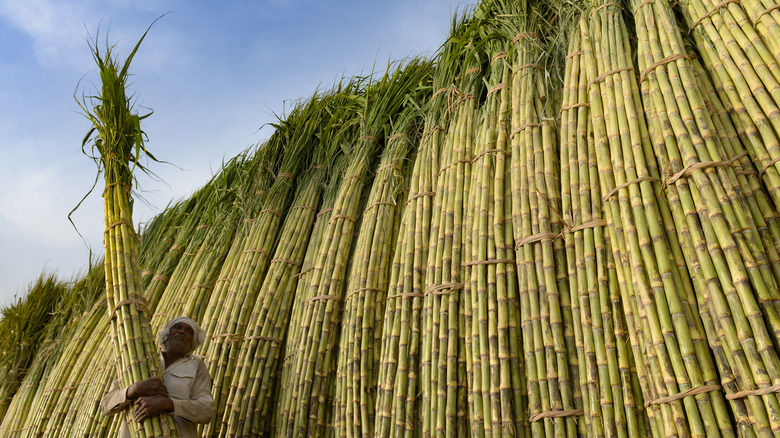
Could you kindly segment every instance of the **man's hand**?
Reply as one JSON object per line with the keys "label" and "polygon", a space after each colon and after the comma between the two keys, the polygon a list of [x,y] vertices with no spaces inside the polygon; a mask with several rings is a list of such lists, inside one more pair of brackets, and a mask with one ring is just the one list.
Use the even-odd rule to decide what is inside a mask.
{"label": "man's hand", "polygon": [[168,393],[163,381],[160,377],[153,377],[137,382],[128,387],[126,394],[126,398],[133,400],[141,397],[158,396],[168,397]]}
{"label": "man's hand", "polygon": [[174,409],[173,401],[167,396],[145,396],[137,399],[135,403],[134,416],[135,421],[140,422],[144,421],[147,418],[159,415],[165,412],[172,412]]}

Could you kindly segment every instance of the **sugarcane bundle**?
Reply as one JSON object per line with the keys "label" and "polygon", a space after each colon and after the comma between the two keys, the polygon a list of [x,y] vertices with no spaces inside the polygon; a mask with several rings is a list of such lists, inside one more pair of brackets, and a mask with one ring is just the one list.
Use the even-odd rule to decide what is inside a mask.
{"label": "sugarcane bundle", "polygon": [[[583,42],[588,70],[590,100],[600,179],[611,241],[616,260],[623,262],[621,292],[635,358],[644,358],[649,382],[642,383],[643,394],[654,435],[671,433],[729,435],[731,431],[726,410],[711,357],[705,342],[702,323],[674,228],[669,229],[671,213],[660,190],[659,173],[650,145],[647,127],[640,104],[637,82],[631,62],[627,32],[616,4],[605,4],[589,13],[589,28],[583,27]],[[618,135],[625,130],[629,135]]]}
{"label": "sugarcane bundle", "polygon": [[[436,193],[431,223],[422,315],[421,366],[422,400],[420,407],[423,435],[459,436],[468,433],[466,397],[467,387],[460,361],[466,357],[461,353],[465,347],[465,327],[461,328],[460,295],[465,286],[465,279],[462,265],[465,261],[464,249],[466,204],[474,139],[474,129],[482,83],[481,62],[471,42],[462,48],[463,67],[450,109],[452,116],[440,154],[440,169],[437,176]],[[468,24],[462,35],[474,35],[476,26]]]}
{"label": "sugarcane bundle", "polygon": [[285,222],[279,244],[265,280],[261,288],[243,339],[240,353],[227,402],[229,408],[221,421],[219,436],[259,436],[269,429],[269,407],[284,336],[287,330],[291,305],[295,294],[298,278],[320,199],[325,171],[319,165],[305,174],[304,183],[299,189]]}
{"label": "sugarcane bundle", "polygon": [[525,370],[527,378],[528,412],[532,435],[574,436],[578,433],[575,418],[583,414],[578,382],[578,371],[571,304],[569,296],[564,244],[560,237],[563,227],[560,216],[560,187],[554,113],[555,98],[548,95],[543,84],[551,79],[544,77],[542,64],[546,63],[544,43],[531,17],[523,29],[526,33],[517,40],[512,88],[511,145],[512,218],[518,273],[518,294]]}
{"label": "sugarcane bundle", "polygon": [[731,116],[747,126],[750,140],[746,145],[750,158],[759,171],[759,176],[772,197],[776,209],[780,208],[780,122],[776,115],[780,109],[780,66],[780,43],[777,39],[778,33],[776,20],[778,12],[771,1],[767,6],[757,1],[749,1],[742,5],[732,2],[717,3],[702,0],[681,2],[681,10],[707,69],[726,86],[718,92],[723,94],[722,100],[729,100],[737,111]]}
{"label": "sugarcane bundle", "polygon": [[285,153],[276,179],[270,188],[258,216],[250,220],[251,228],[241,244],[243,248],[232,271],[221,270],[220,277],[230,278],[230,282],[224,282],[227,288],[227,294],[213,296],[225,300],[215,304],[212,300],[208,306],[221,309],[216,318],[206,323],[210,337],[208,346],[204,348],[213,381],[212,390],[216,406],[216,413],[213,420],[203,429],[204,436],[210,436],[219,433],[222,418],[225,414],[225,406],[240,347],[238,343],[243,336],[258,292],[268,270],[278,239],[279,230],[294,192],[294,181],[306,159],[302,151],[310,148],[317,121],[310,118],[315,112],[317,99],[312,99],[309,104],[297,106],[285,124],[276,131],[284,145]]}
{"label": "sugarcane bundle", "polygon": [[420,390],[421,321],[433,203],[439,166],[438,157],[449,121],[450,107],[456,91],[452,84],[462,61],[464,42],[455,36],[466,27],[463,19],[454,23],[453,36],[445,43],[440,56],[442,61],[437,64],[433,73],[433,93],[428,104],[424,106],[425,122],[410,179],[409,197],[403,206],[401,223],[391,268],[383,326],[381,360],[377,385],[375,436],[410,436],[420,433],[419,402],[417,395]]}
{"label": "sugarcane bundle", "polygon": [[[715,318],[714,324],[720,335],[718,341],[732,351],[720,365],[726,391],[737,416],[745,419],[738,422],[740,428],[753,427],[756,434],[767,433],[769,429],[777,431],[777,396],[771,394],[761,400],[753,397],[751,406],[745,406],[730,394],[737,390],[751,390],[776,384],[778,360],[777,352],[772,348],[772,333],[777,340],[777,285],[756,225],[732,166],[740,156],[728,156],[697,84],[692,63],[685,55],[679,32],[671,27],[670,12],[666,8],[653,6],[637,13],[637,21],[652,24],[645,41],[646,49],[640,44],[639,66],[644,69],[642,86],[647,106],[660,121],[657,128],[651,130],[662,171],[667,175],[664,184],[684,248],[693,248],[685,253],[697,282],[706,284],[696,288],[697,298]],[[661,96],[672,93],[679,98],[673,106],[665,102]],[[735,387],[729,375],[735,375],[737,382]],[[665,56],[661,62],[653,56]],[[775,253],[774,242],[769,242]],[[659,55],[650,55],[650,49]],[[704,251],[703,242],[709,250]]]}
{"label": "sugarcane bundle", "polygon": [[[379,161],[363,215],[348,280],[343,313],[341,320],[340,349],[337,359],[337,376],[333,409],[335,430],[338,436],[370,436],[374,430],[376,387],[378,378],[385,303],[387,299],[390,265],[396,244],[399,225],[396,219],[397,211],[406,202],[403,198],[407,158],[416,140],[419,111],[415,105],[407,105],[399,114],[394,124],[395,132],[388,139]],[[421,77],[420,85],[423,92],[428,91],[429,83],[425,77]],[[420,91],[414,90],[408,97],[409,102],[417,101]]]}
{"label": "sugarcane bundle", "polygon": [[605,229],[607,223],[604,218],[594,144],[592,140],[587,87],[587,72],[582,58],[581,41],[577,32],[571,32],[565,72],[560,127],[560,148],[562,211],[568,268],[569,284],[579,369],[579,383],[582,394],[585,427],[589,436],[639,436],[645,433],[645,418],[641,392],[633,383],[636,379],[636,366],[628,348],[629,341],[609,239]]}
{"label": "sugarcane bundle", "polygon": [[489,71],[486,75],[486,99],[479,112],[471,162],[471,179],[467,197],[465,248],[463,262],[465,277],[462,308],[465,326],[465,349],[462,353],[466,361],[470,424],[472,436],[492,436],[496,437],[522,435],[525,429],[522,396],[523,382],[519,338],[516,325],[512,321],[517,321],[517,277],[515,269],[511,215],[511,185],[508,162],[511,151],[508,142],[511,64],[507,57],[509,42],[503,39],[495,38],[486,42],[486,55],[490,58]]}
{"label": "sugarcane bundle", "polygon": [[[314,226],[309,241],[301,270],[298,274],[296,289],[283,350],[284,355],[279,363],[279,382],[275,387],[269,409],[272,409],[273,420],[271,426],[272,430],[270,435],[275,436],[282,435],[280,431],[284,428],[284,421],[290,415],[292,407],[290,399],[293,392],[293,378],[295,374],[296,356],[301,338],[301,324],[311,291],[309,287],[311,278],[314,274],[314,270],[323,236],[331,217],[342,180],[343,165],[346,155],[340,155],[330,168],[330,180],[326,186],[320,210],[316,212]],[[267,429],[269,425],[264,425],[262,433]]]}
{"label": "sugarcane bundle", "polygon": [[[148,306],[142,295],[136,236],[132,223],[132,197],[133,169],[144,169],[141,161],[145,156],[153,159],[144,146],[144,134],[140,127],[141,120],[146,117],[133,113],[131,102],[125,94],[129,66],[146,34],[145,32],[120,68],[109,46],[102,55],[96,45],[91,48],[101,76],[101,91],[91,99],[95,108],[89,109],[87,100],[80,103],[86,117],[93,125],[83,142],[85,148],[94,135],[93,148],[98,153],[93,158],[104,173],[106,186],[103,195],[105,206],[105,271],[108,313],[117,363],[117,374],[123,386],[161,374],[159,358],[149,323]],[[170,413],[148,418],[141,423],[132,421],[132,409],[125,409],[125,415],[136,436],[177,436]]]}

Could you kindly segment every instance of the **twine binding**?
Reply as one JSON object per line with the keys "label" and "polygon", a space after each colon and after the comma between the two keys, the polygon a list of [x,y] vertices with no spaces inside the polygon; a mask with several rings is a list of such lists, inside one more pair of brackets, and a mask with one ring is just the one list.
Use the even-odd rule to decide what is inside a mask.
{"label": "twine binding", "polygon": [[465,284],[461,283],[443,283],[445,284],[436,285],[429,288],[424,292],[424,295],[430,295],[428,294],[437,295],[446,295],[451,293],[455,291],[465,289]]}
{"label": "twine binding", "polygon": [[125,219],[120,219],[119,221],[109,224],[105,230],[105,232],[109,232],[111,229],[115,227],[123,224],[126,225],[132,229],[133,226],[132,223]]}
{"label": "twine binding", "polygon": [[646,75],[653,71],[656,68],[660,66],[677,60],[684,59],[690,59],[690,57],[684,54],[678,54],[676,55],[670,56],[654,63],[651,65],[640,74],[639,83],[643,82],[646,77]]}
{"label": "twine binding", "polygon": [[644,0],[634,9],[633,14],[635,17],[636,15],[642,7],[651,3],[656,0]]}
{"label": "twine binding", "polygon": [[244,341],[249,340],[265,340],[267,341],[276,343],[281,345],[283,343],[282,339],[265,336],[251,336],[243,338]]}
{"label": "twine binding", "polygon": [[278,263],[284,263],[293,265],[299,267],[301,267],[301,263],[298,262],[293,260],[281,258],[276,258],[271,261],[271,263],[277,262]]}
{"label": "twine binding", "polygon": [[666,404],[670,403],[688,396],[700,394],[708,392],[720,390],[722,388],[721,385],[708,385],[704,386],[696,387],[668,396],[645,402],[644,406],[648,407],[653,405]]}
{"label": "twine binding", "polygon": [[499,83],[489,89],[487,93],[488,96],[493,93],[497,91],[501,90],[507,87],[507,84],[505,83]]}
{"label": "twine binding", "polygon": [[566,59],[568,59],[572,58],[576,56],[583,55],[585,52],[581,50],[577,50],[579,51],[574,51],[567,54]]}
{"label": "twine binding", "polygon": [[620,3],[612,2],[611,2],[600,6],[592,10],[590,14],[592,15],[594,13],[600,10],[610,6],[616,6],[621,9],[622,9]]}
{"label": "twine binding", "polygon": [[754,21],[754,23],[756,23],[765,15],[779,8],[780,8],[780,4],[777,4],[773,6],[768,8],[758,15]]}
{"label": "twine binding", "polygon": [[535,422],[547,418],[560,418],[572,416],[579,416],[584,415],[584,409],[572,409],[574,410],[569,410],[549,411],[535,414],[529,417],[529,422]]}
{"label": "twine binding", "polygon": [[356,219],[347,215],[335,215],[330,218],[329,223],[336,220],[337,219],[345,219],[354,223],[356,223]]}
{"label": "twine binding", "polygon": [[513,42],[518,42],[520,39],[525,38],[533,38],[538,39],[539,35],[533,32],[520,32],[522,33],[518,33],[513,39]]}
{"label": "twine binding", "polygon": [[156,274],[152,279],[152,281],[161,281],[167,284],[169,281],[170,280],[169,277],[160,274]]}
{"label": "twine binding", "polygon": [[315,296],[310,298],[305,301],[305,303],[308,303],[321,300],[329,300],[340,301],[340,297],[333,295],[321,295],[319,296]]}
{"label": "twine binding", "polygon": [[762,178],[764,173],[772,166],[778,162],[780,162],[780,157],[779,157],[772,160],[760,170],[758,174],[760,180],[760,178]]}
{"label": "twine binding", "polygon": [[488,149],[472,157],[471,162],[472,163],[476,162],[481,157],[491,153],[500,153],[507,154],[510,152],[503,149]]}
{"label": "twine binding", "polygon": [[731,166],[738,160],[747,155],[747,151],[744,151],[728,160],[716,161],[704,161],[691,164],[683,168],[683,169],[667,178],[663,183],[663,187],[669,186],[684,176],[690,176],[693,171],[710,167],[727,166]]}
{"label": "twine binding", "polygon": [[322,210],[317,214],[317,218],[318,217],[324,214],[331,212],[335,210],[335,208],[326,208]]}
{"label": "twine binding", "polygon": [[117,311],[122,307],[129,304],[135,304],[139,307],[148,315],[149,311],[147,302],[143,299],[126,299],[128,300],[123,300],[116,304],[113,309],[111,313],[112,318],[115,316]]}
{"label": "twine binding", "polygon": [[561,235],[571,234],[588,228],[594,228],[608,225],[608,222],[604,219],[595,219],[573,227],[564,226]]}
{"label": "twine binding", "polygon": [[421,192],[416,194],[412,196],[406,201],[405,205],[407,205],[412,201],[422,197],[428,196],[431,197],[435,196],[435,192],[431,191],[427,192]]}
{"label": "twine binding", "polygon": [[767,395],[773,393],[780,392],[780,383],[766,388],[750,390],[745,390],[732,394],[728,394],[724,397],[728,400],[733,400],[742,398],[750,396],[760,396]]}
{"label": "twine binding", "polygon": [[731,3],[738,3],[738,0],[725,0],[716,5],[709,11],[704,15],[697,20],[690,26],[689,33],[705,19],[718,10],[723,7]]}
{"label": "twine binding", "polygon": [[314,267],[311,267],[294,275],[293,277],[298,277],[302,276],[311,271],[315,269]]}
{"label": "twine binding", "polygon": [[510,136],[513,136],[519,133],[525,129],[531,127],[540,127],[544,125],[540,123],[526,123],[514,129],[510,134]]}
{"label": "twine binding", "polygon": [[505,58],[506,58],[508,54],[506,51],[502,51],[497,53],[496,53],[491,60],[490,63],[492,65],[497,61],[500,59]]}
{"label": "twine binding", "polygon": [[646,181],[662,181],[658,178],[647,176],[643,176],[638,178],[624,182],[624,183],[619,185],[614,188],[603,197],[602,200],[605,203],[615,194],[621,189],[627,187],[632,184],[641,182]]}
{"label": "twine binding", "polygon": [[561,233],[547,232],[543,232],[537,234],[526,237],[520,240],[516,245],[515,250],[519,250],[523,246],[530,243],[534,243],[539,242],[545,240],[554,240],[561,236]]}
{"label": "twine binding", "polygon": [[562,112],[565,111],[578,108],[581,107],[590,107],[589,103],[579,103],[575,104],[566,106],[563,106],[560,111]]}
{"label": "twine binding", "polygon": [[345,303],[350,300],[353,296],[361,292],[365,291],[386,292],[386,290],[385,289],[366,287],[364,288],[357,289],[349,293],[346,297],[344,301]]}
{"label": "twine binding", "polygon": [[617,69],[606,72],[598,76],[593,80],[589,82],[587,87],[588,89],[593,85],[599,82],[609,76],[615,74],[619,73],[623,71],[634,71],[634,67],[623,67]]}
{"label": "twine binding", "polygon": [[491,260],[473,261],[464,263],[463,266],[474,266],[479,265],[498,264],[502,263],[507,264],[514,265],[516,260],[508,259],[493,259]]}

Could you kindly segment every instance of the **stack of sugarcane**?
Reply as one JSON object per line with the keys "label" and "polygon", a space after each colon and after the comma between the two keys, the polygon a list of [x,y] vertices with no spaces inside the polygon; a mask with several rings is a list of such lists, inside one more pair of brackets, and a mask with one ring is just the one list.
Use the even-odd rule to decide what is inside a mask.
{"label": "stack of sugarcane", "polygon": [[470,187],[467,192],[465,247],[463,260],[465,284],[461,304],[464,320],[465,349],[462,353],[466,360],[468,394],[471,432],[473,436],[514,436],[525,429],[522,397],[523,381],[517,322],[517,282],[513,245],[509,165],[511,150],[508,143],[508,134],[511,73],[507,40],[497,38],[486,41],[486,55],[491,59],[486,76],[488,90],[477,121],[473,149]]}
{"label": "stack of sugarcane", "polygon": [[[480,55],[472,40],[463,47],[465,60],[449,111],[454,112],[439,156],[440,170],[437,176],[436,192],[429,239],[429,247],[423,304],[422,345],[421,359],[422,399],[419,410],[424,435],[461,436],[468,433],[466,397],[467,392],[464,357],[461,353],[465,347],[465,322],[461,319],[460,298],[466,282],[463,267],[466,257],[464,253],[465,215],[474,139],[474,124],[477,117],[479,96],[482,91],[482,71]],[[476,33],[477,26],[470,22],[461,35],[470,40]]]}
{"label": "stack of sugarcane", "polygon": [[279,363],[280,371],[279,382],[273,386],[275,390],[271,396],[270,408],[273,415],[272,424],[262,424],[259,433],[269,432],[271,426],[270,436],[278,436],[293,408],[290,404],[291,391],[295,382],[293,378],[296,372],[296,355],[298,351],[299,343],[305,340],[301,335],[302,323],[304,316],[304,312],[308,305],[308,299],[312,297],[309,285],[313,275],[318,256],[319,248],[331,217],[342,180],[343,166],[346,156],[341,154],[331,167],[331,178],[326,186],[321,207],[315,216],[315,223],[298,277],[286,338],[283,351],[284,355]]}
{"label": "stack of sugarcane", "polygon": [[281,232],[281,238],[267,275],[259,291],[244,337],[227,401],[232,410],[221,419],[220,436],[258,436],[270,430],[270,405],[281,355],[283,340],[289,326],[290,312],[299,281],[299,275],[314,224],[324,182],[327,176],[327,164],[336,153],[330,140],[334,130],[323,129],[329,124],[328,118],[337,119],[344,109],[332,106],[341,96],[334,94],[309,103],[312,111],[317,111],[309,119],[305,128],[314,131],[304,135],[297,135],[295,141],[300,141],[313,134],[319,139],[310,168],[304,175]]}
{"label": "stack of sugarcane", "polygon": [[[405,203],[404,190],[407,157],[416,141],[419,112],[417,105],[407,105],[400,113],[394,124],[395,132],[387,138],[385,147],[380,158],[363,215],[350,271],[341,322],[340,347],[337,359],[337,376],[333,409],[334,423],[337,436],[369,436],[373,433],[376,401],[376,387],[378,379],[385,301],[386,303],[392,253],[395,248],[399,224],[396,218],[401,206]],[[409,94],[408,101],[412,102],[429,92],[427,77],[422,76],[418,82],[426,86]]]}
{"label": "stack of sugarcane", "polygon": [[658,436],[673,434],[717,436],[730,433],[728,414],[718,385],[713,362],[705,343],[702,320],[698,314],[689,276],[684,264],[676,234],[668,229],[670,213],[668,204],[663,199],[656,160],[651,151],[647,125],[643,116],[634,69],[631,63],[628,36],[618,5],[606,3],[593,9],[582,22],[583,51],[588,73],[589,100],[601,187],[614,257],[623,263],[621,293],[635,357],[645,360],[646,375],[642,387],[652,432]]}
{"label": "stack of sugarcane", "polygon": [[[777,281],[770,266],[765,247],[769,245],[775,254],[775,240],[767,233],[760,233],[750,209],[742,191],[746,184],[741,187],[733,168],[742,153],[732,156],[724,145],[697,83],[693,64],[688,58],[680,32],[675,25],[671,10],[663,4],[637,10],[637,20],[640,78],[646,111],[652,118],[650,133],[661,170],[665,177],[663,183],[687,263],[693,272],[696,296],[711,341],[718,332],[717,341],[731,353],[718,363],[726,393],[742,431],[751,427],[756,435],[779,431],[777,394],[762,396],[747,393],[778,384],[778,356],[773,347],[772,333],[777,338]],[[730,426],[726,417],[720,424],[721,429]],[[734,391],[749,391],[734,397]],[[676,96],[674,103],[664,96]],[[732,383],[732,374],[736,379],[736,389]]]}
{"label": "stack of sugarcane", "polygon": [[283,412],[279,425],[281,434],[318,436],[324,434],[331,414],[335,363],[339,324],[345,292],[347,268],[361,205],[361,195],[365,186],[365,178],[381,142],[390,115],[397,114],[409,94],[429,75],[431,65],[417,61],[411,61],[390,71],[377,83],[369,85],[360,99],[363,103],[359,132],[361,136],[354,139],[353,149],[349,155],[349,163],[335,203],[333,213],[323,236],[300,322],[301,328],[296,342],[298,349],[294,357],[295,367],[290,377],[290,388],[282,406],[277,407]]}
{"label": "stack of sugarcane", "polygon": [[579,385],[582,396],[585,429],[593,436],[640,436],[646,431],[641,394],[636,384],[636,371],[630,348],[617,277],[604,217],[588,101],[587,78],[579,36],[575,31],[570,40],[565,71],[560,126],[560,149],[562,216],[565,225],[562,236],[565,241],[569,281],[569,292],[572,310],[579,371]]}
{"label": "stack of sugarcane", "polygon": [[780,122],[775,115],[780,109],[780,70],[777,65],[780,60],[780,44],[777,21],[780,16],[773,2],[748,1],[743,4],[733,2],[723,3],[706,0],[687,0],[681,3],[681,10],[706,67],[715,81],[724,85],[719,90],[724,102],[730,102],[736,111],[732,116],[735,124],[744,124],[748,140],[744,142],[750,159],[758,170],[758,176],[764,183],[775,204],[775,210],[780,207]]}
{"label": "stack of sugarcane", "polygon": [[[572,312],[566,268],[565,250],[562,235],[560,184],[555,118],[559,96],[548,94],[543,84],[555,76],[544,72],[551,67],[542,34],[543,26],[526,12],[527,20],[518,30],[515,48],[517,54],[513,67],[511,130],[511,146],[512,219],[518,274],[518,295],[524,364],[527,381],[528,415],[532,435],[574,436],[578,433],[577,418],[583,414],[578,379],[578,370]],[[551,84],[551,90],[560,86]]]}
{"label": "stack of sugarcane", "polygon": [[209,302],[209,307],[220,310],[203,321],[207,333],[210,337],[208,344],[201,349],[206,355],[213,382],[212,391],[217,409],[214,419],[203,431],[208,436],[218,433],[224,414],[231,382],[240,350],[240,345],[258,293],[270,265],[278,240],[277,236],[294,191],[293,182],[306,161],[303,151],[311,148],[317,120],[311,118],[316,112],[318,99],[312,98],[307,105],[298,106],[284,124],[275,132],[285,151],[279,171],[263,202],[263,208],[256,217],[247,219],[251,225],[247,235],[242,239],[234,240],[233,245],[240,245],[242,249],[230,270],[223,269],[219,276],[230,280],[219,283]]}
{"label": "stack of sugarcane", "polygon": [[[120,68],[108,47],[102,55],[95,44],[93,51],[94,59],[98,64],[101,77],[101,92],[94,98],[94,108],[90,110],[86,101],[81,105],[93,126],[84,141],[84,146],[96,134],[93,144],[99,155],[95,159],[104,173],[106,186],[103,194],[105,205],[105,269],[107,301],[115,354],[117,361],[117,374],[123,387],[147,378],[161,375],[161,367],[155,342],[150,328],[147,302],[141,297],[142,289],[138,259],[136,235],[132,223],[132,206],[131,195],[134,169],[143,167],[140,161],[145,155],[151,157],[145,148],[140,123],[143,117],[133,113],[131,103],[125,93],[129,66],[142,41],[143,36]],[[175,436],[177,432],[169,414],[149,418],[140,423],[132,421],[132,409],[128,408],[124,413],[136,436]]]}
{"label": "stack of sugarcane", "polygon": [[[420,428],[418,395],[421,385],[419,374],[421,347],[421,322],[428,254],[428,243],[439,162],[438,157],[444,138],[454,91],[452,84],[463,56],[463,41],[453,38],[446,43],[433,76],[433,94],[425,108],[425,123],[411,176],[408,198],[403,207],[403,214],[391,268],[383,326],[381,359],[377,388],[375,436],[412,436]],[[463,18],[455,23],[453,34],[466,28]]]}

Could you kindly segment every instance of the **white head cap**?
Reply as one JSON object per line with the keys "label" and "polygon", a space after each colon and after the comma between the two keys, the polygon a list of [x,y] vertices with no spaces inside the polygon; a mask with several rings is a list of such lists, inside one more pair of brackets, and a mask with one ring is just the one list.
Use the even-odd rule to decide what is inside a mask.
{"label": "white head cap", "polygon": [[187,317],[177,317],[167,322],[158,334],[157,343],[161,349],[165,350],[170,330],[175,324],[182,322],[191,326],[194,332],[190,353],[191,352],[204,343],[206,334],[204,330],[200,328],[197,322]]}

